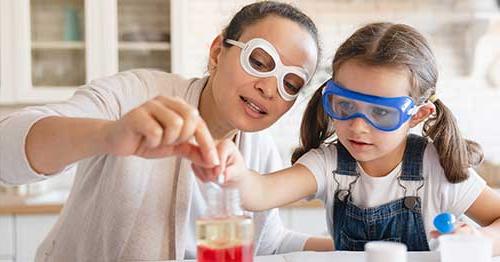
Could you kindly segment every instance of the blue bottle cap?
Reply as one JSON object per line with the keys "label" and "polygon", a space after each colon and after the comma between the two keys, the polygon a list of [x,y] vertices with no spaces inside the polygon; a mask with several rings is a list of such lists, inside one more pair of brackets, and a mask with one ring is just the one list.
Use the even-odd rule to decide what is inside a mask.
{"label": "blue bottle cap", "polygon": [[444,212],[437,215],[434,219],[433,223],[435,227],[441,234],[445,234],[453,232],[454,230],[456,219],[454,215],[448,212]]}

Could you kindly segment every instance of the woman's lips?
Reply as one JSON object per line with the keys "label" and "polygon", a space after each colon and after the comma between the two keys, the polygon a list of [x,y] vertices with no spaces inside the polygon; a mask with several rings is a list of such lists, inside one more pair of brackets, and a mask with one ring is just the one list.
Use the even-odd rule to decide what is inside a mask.
{"label": "woman's lips", "polygon": [[266,108],[254,101],[246,97],[240,96],[240,98],[247,113],[249,115],[254,118],[260,118],[267,114],[267,112]]}

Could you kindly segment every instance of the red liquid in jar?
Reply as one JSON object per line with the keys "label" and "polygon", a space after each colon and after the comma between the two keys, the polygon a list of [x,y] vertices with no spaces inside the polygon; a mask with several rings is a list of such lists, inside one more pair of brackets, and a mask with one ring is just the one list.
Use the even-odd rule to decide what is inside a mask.
{"label": "red liquid in jar", "polygon": [[216,249],[208,247],[202,245],[198,245],[197,250],[197,261],[200,262],[253,262],[253,245],[241,245],[232,247],[224,248],[220,248]]}

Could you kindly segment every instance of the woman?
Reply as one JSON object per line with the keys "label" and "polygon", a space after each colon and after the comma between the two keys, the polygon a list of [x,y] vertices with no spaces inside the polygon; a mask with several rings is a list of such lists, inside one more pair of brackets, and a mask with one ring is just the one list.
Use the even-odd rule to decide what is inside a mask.
{"label": "woman", "polygon": [[[77,172],[72,190],[58,221],[38,250],[37,260],[61,261],[98,260],[156,260],[193,258],[196,254],[195,220],[206,208],[204,183],[194,177],[190,166],[191,162],[207,167],[216,167],[219,163],[213,139],[231,138],[237,143],[249,167],[265,174],[280,168],[281,161],[270,137],[260,133],[247,133],[265,129],[278,120],[293,104],[298,93],[307,83],[316,69],[319,53],[317,30],[313,23],[305,14],[286,4],[271,2],[261,2],[246,6],[237,13],[222,34],[215,38],[210,48],[208,77],[187,80],[175,75],[149,70],[134,70],[91,82],[87,87],[76,92],[70,100],[63,103],[25,109],[0,120],[0,182],[19,184],[37,181],[65,172],[78,163]],[[256,241],[255,250],[258,255],[313,249],[318,250],[331,249],[331,240],[311,237],[287,231],[282,227],[277,210],[254,213]]]}

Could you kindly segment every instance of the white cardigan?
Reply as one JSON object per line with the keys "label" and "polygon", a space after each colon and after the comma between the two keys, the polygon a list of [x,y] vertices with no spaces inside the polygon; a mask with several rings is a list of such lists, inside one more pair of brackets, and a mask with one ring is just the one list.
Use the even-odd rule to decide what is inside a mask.
{"label": "white cardigan", "polygon": [[[152,160],[138,157],[117,157],[102,154],[78,162],[74,185],[57,223],[37,250],[37,261],[98,261],[183,259],[185,254],[186,228],[195,178],[192,174],[189,160],[173,157]],[[78,90],[70,100],[62,103],[23,109],[0,120],[0,181],[9,184],[22,184],[47,179],[44,175],[38,174],[30,167],[25,154],[25,138],[31,126],[40,119],[52,115],[116,120],[133,108],[158,95],[183,97],[190,105],[198,107],[200,95],[207,79],[184,79],[176,75],[150,70],[134,70],[97,80]],[[289,252],[302,250],[307,236],[286,230],[282,225],[277,210],[254,213],[255,233],[255,250],[258,255]],[[249,168],[265,173],[278,169],[282,165],[272,138],[262,133],[243,133],[239,134],[239,146]],[[67,167],[59,173],[68,172],[75,164]]]}

